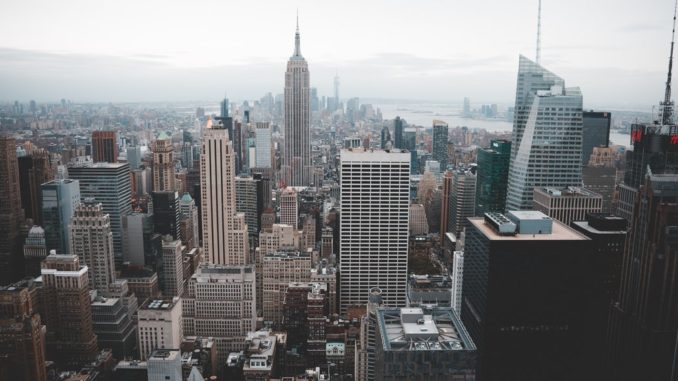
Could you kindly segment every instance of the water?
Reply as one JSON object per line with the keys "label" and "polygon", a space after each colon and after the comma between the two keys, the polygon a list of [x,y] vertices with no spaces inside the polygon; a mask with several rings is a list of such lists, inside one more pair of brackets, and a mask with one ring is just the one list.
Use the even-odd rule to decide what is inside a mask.
{"label": "water", "polygon": [[[410,125],[431,127],[434,119],[442,120],[448,124],[451,128],[465,126],[471,129],[484,129],[490,132],[508,132],[512,131],[513,123],[500,119],[479,119],[465,118],[461,116],[461,109],[457,106],[446,104],[374,104],[373,107],[378,107],[381,111],[384,119],[393,119],[397,116],[401,117]],[[630,148],[630,136],[613,130],[610,133],[610,140],[613,145],[620,145]]]}

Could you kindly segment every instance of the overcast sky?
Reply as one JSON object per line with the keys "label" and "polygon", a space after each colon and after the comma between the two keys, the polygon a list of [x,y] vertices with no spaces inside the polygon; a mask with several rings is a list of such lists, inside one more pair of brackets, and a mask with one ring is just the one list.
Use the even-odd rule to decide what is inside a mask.
{"label": "overcast sky", "polygon": [[[335,70],[341,78],[341,97],[437,100],[460,103],[464,95],[483,102],[513,103],[519,54],[535,57],[537,0],[488,0],[280,1],[66,0],[1,0],[0,5],[0,101],[37,99],[43,101],[65,98],[77,101],[167,101],[220,99],[226,90],[231,99],[259,99],[265,92],[282,93],[284,67],[293,50],[296,8],[300,9],[301,51],[309,63],[312,84],[323,95],[331,94]],[[651,107],[662,98],[668,63],[673,0],[542,0],[542,65],[564,78],[567,86],[581,86],[586,107],[609,106]]]}

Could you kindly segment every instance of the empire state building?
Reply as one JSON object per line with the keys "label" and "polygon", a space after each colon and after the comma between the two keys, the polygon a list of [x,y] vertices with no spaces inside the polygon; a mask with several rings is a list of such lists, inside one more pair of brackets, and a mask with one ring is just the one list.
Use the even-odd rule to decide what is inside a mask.
{"label": "empire state building", "polygon": [[284,131],[285,135],[284,146],[284,159],[282,169],[282,176],[287,186],[307,186],[310,182],[311,167],[310,152],[310,121],[311,117],[310,106],[310,83],[308,65],[300,51],[300,35],[297,19],[297,27],[295,37],[295,50],[293,56],[288,60],[285,76],[284,100],[285,104],[284,112]]}

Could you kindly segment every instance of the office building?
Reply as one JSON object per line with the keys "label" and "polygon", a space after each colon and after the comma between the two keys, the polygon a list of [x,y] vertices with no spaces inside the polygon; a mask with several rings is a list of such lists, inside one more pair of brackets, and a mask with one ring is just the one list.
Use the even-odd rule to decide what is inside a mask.
{"label": "office building", "polygon": [[163,349],[154,350],[147,360],[147,369],[148,381],[183,381],[184,379],[182,373],[182,355],[180,350],[176,349]]}
{"label": "office building", "polygon": [[136,328],[121,298],[109,298],[98,296],[92,301],[91,309],[92,311],[93,331],[97,338],[98,345],[102,348],[106,348],[111,349],[113,356],[117,359],[131,358],[135,356],[137,344],[136,337]]}
{"label": "office building", "polygon": [[47,381],[47,371],[45,362],[44,341],[44,333],[45,327],[42,323],[38,308],[39,308],[35,290],[28,282],[24,281],[8,286],[0,287],[0,379],[7,380],[24,380]]}
{"label": "office building", "polygon": [[[304,369],[311,369],[326,364],[325,354],[326,346],[326,339],[327,297],[326,284],[291,282],[288,286],[283,297],[283,314],[282,325],[287,335],[287,349],[300,354],[303,360],[288,358],[288,372],[294,368],[297,374]],[[298,365],[302,365],[301,369],[295,369]]]}
{"label": "office building", "polygon": [[111,228],[113,235],[115,257],[122,257],[123,250],[122,235],[122,220],[124,216],[131,213],[131,187],[129,165],[125,163],[100,163],[82,162],[68,167],[69,178],[79,181],[81,198],[92,198],[103,205],[104,213],[110,214]]}
{"label": "office building", "polygon": [[539,212],[533,211],[513,211],[505,215],[497,213],[486,213],[484,218],[470,218],[471,226],[467,229],[464,251],[463,294],[461,317],[479,351],[479,378],[486,380],[568,380],[588,377],[597,348],[587,345],[595,332],[605,329],[590,319],[597,313],[589,298],[600,291],[602,274],[593,265],[593,243],[588,237]]}
{"label": "office building", "polygon": [[255,164],[251,167],[262,168],[272,168],[272,157],[273,153],[272,148],[272,139],[271,126],[269,122],[255,122],[255,141],[256,153],[255,157],[256,159]]}
{"label": "office building", "polygon": [[[675,297],[668,297],[676,291],[675,280],[678,276],[678,265],[676,261],[675,240],[678,234],[674,222],[678,215],[675,203],[678,196],[678,175],[668,168],[657,168],[665,163],[654,162],[655,168],[651,167],[638,191],[636,204],[642,206],[634,209],[622,261],[620,292],[611,307],[608,335],[608,368],[604,378],[623,380],[630,380],[639,378],[657,380],[674,378],[676,370],[675,348],[677,333],[678,310]],[[662,156],[658,151],[654,156],[659,159],[670,156],[666,150]],[[676,125],[663,125],[675,132]],[[649,140],[655,136],[644,135]]]}
{"label": "office building", "polygon": [[602,212],[609,213],[613,212],[613,203],[617,190],[617,170],[614,162],[615,150],[611,148],[594,147],[589,164],[582,168],[582,186],[588,190],[600,194],[603,199]]}
{"label": "office building", "polygon": [[360,333],[359,338],[356,342],[355,352],[356,352],[354,372],[356,381],[368,381],[375,380],[376,347],[377,315],[378,308],[384,306],[381,289],[375,287],[369,290],[367,296],[367,307],[358,309],[360,320]]}
{"label": "office building", "polygon": [[126,149],[126,154],[127,162],[129,165],[131,171],[137,170],[141,167],[142,161],[142,155],[140,146],[128,146]]}
{"label": "office building", "polygon": [[409,208],[410,217],[409,226],[409,231],[411,235],[425,235],[429,233],[429,226],[427,221],[426,212],[423,204],[411,204]]}
{"label": "office building", "polygon": [[103,162],[112,163],[116,163],[118,158],[117,132],[113,131],[93,131],[92,136],[92,158],[95,163]]}
{"label": "office building", "polygon": [[454,233],[456,237],[459,237],[462,231],[469,226],[468,217],[473,217],[475,213],[476,182],[477,178],[475,170],[462,168],[453,171],[452,180],[452,191],[450,194],[448,218],[449,216],[448,228],[450,232]]}
{"label": "office building", "polygon": [[450,307],[453,298],[452,293],[452,280],[449,275],[422,275],[410,274],[408,280],[408,307],[436,306],[443,307]]}
{"label": "office building", "polygon": [[108,291],[110,286],[115,280],[115,270],[113,250],[113,240],[111,228],[110,216],[104,213],[102,204],[86,199],[76,207],[70,226],[71,249],[73,254],[78,256],[84,265],[88,267],[89,284],[91,288],[101,291]]}
{"label": "office building", "polygon": [[284,101],[284,147],[283,152],[284,158],[283,162],[288,173],[284,173],[284,180],[287,186],[306,186],[310,181],[309,176],[311,163],[310,126],[311,121],[310,100],[310,83],[308,65],[300,50],[300,36],[298,24],[295,36],[295,48],[294,53],[288,61],[285,76]]}
{"label": "office building", "polygon": [[409,206],[409,192],[410,156],[408,152],[367,151],[359,150],[342,150],[340,159],[341,193],[340,245],[339,260],[341,313],[345,313],[348,305],[363,304],[367,303],[365,291],[373,287],[382,288],[384,301],[390,306],[404,306],[406,301]]}
{"label": "office building", "polygon": [[152,252],[151,247],[151,241],[154,234],[153,229],[153,216],[146,213],[134,212],[123,217],[123,261],[133,265],[143,266],[147,264],[147,257],[150,257]]}
{"label": "office building", "polygon": [[35,149],[30,155],[23,156],[18,158],[20,188],[21,196],[21,205],[24,210],[25,218],[31,218],[35,224],[42,225],[42,218],[40,198],[41,194],[41,184],[51,181],[55,178],[55,166],[52,165],[49,152],[42,150]]}
{"label": "office building", "polygon": [[394,121],[394,147],[392,148],[399,149],[404,149],[403,142],[403,133],[405,121],[398,116],[397,115]]}
{"label": "office building", "polygon": [[183,340],[182,301],[177,297],[159,299],[150,299],[141,306],[138,311],[138,339],[139,353],[141,360],[147,360],[155,349],[172,348],[179,348]]}
{"label": "office building", "polygon": [[96,358],[98,351],[97,339],[93,329],[88,270],[88,266],[81,266],[77,255],[63,254],[50,254],[45,260],[41,270],[43,286],[41,291],[43,294],[41,299],[44,303],[41,307],[43,322],[48,327],[46,339],[47,343],[47,357],[66,368],[77,368],[91,362]]}
{"label": "office building", "polygon": [[307,252],[301,252],[297,250],[286,250],[267,254],[262,257],[262,281],[263,289],[262,293],[263,301],[263,318],[266,323],[279,330],[282,319],[282,302],[289,283],[294,282],[310,282],[311,258]]}
{"label": "office building", "polygon": [[175,191],[155,191],[151,193],[153,222],[153,231],[158,234],[163,235],[171,235],[174,239],[181,240],[180,229],[181,209],[179,193]]}
{"label": "office building", "polygon": [[253,381],[273,379],[282,370],[278,360],[282,355],[278,352],[283,348],[278,348],[277,341],[277,334],[273,333],[270,329],[263,329],[255,332],[249,332],[245,340],[245,360],[242,371],[242,379],[245,381]]}
{"label": "office building", "polygon": [[419,174],[419,164],[417,150],[417,132],[416,128],[406,128],[403,130],[402,141],[403,149],[408,150],[410,154],[411,158],[411,174]]}
{"label": "office building", "polygon": [[40,276],[41,262],[47,257],[48,253],[45,237],[45,231],[40,226],[34,225],[29,231],[23,246],[24,260],[25,276],[36,277]]}
{"label": "office building", "polygon": [[299,212],[298,195],[296,191],[292,188],[288,187],[281,190],[280,197],[280,223],[282,224],[289,225],[296,229],[298,228],[299,218]]}
{"label": "office building", "polygon": [[565,88],[564,80],[523,56],[520,56],[515,106],[515,114],[513,130],[507,194],[507,210],[527,210],[531,208],[533,188],[538,187],[563,187],[581,184],[582,148],[582,94],[578,88]]}
{"label": "office building", "polygon": [[257,318],[255,298],[256,292],[256,280],[253,266],[230,266],[210,265],[199,268],[189,281],[187,290],[182,298],[184,336],[196,336],[213,337],[217,348],[218,358],[218,363],[224,363],[230,352],[236,352],[242,350],[242,344],[248,332],[255,330]]}
{"label": "office building", "polygon": [[393,145],[390,131],[388,126],[384,126],[381,131],[381,144],[380,148],[383,149],[389,149],[393,148]]}
{"label": "office building", "polygon": [[549,187],[535,188],[534,193],[534,198],[533,209],[542,212],[550,217],[558,220],[568,226],[574,221],[582,221],[586,219],[586,215],[590,213],[601,213],[602,209],[603,199],[601,195],[581,187],[572,186],[562,189]]}
{"label": "office building", "polygon": [[476,208],[475,215],[483,215],[488,212],[503,212],[506,208],[506,194],[508,178],[511,148],[511,142],[507,140],[492,140],[489,147],[485,149],[479,149],[477,153],[477,173],[476,196]]}
{"label": "office building", "polygon": [[259,207],[257,189],[257,183],[252,176],[239,175],[235,178],[236,198],[236,212],[244,214],[249,234],[254,236],[258,235],[259,227]]}
{"label": "office building", "polygon": [[66,179],[64,180],[55,180],[41,184],[42,200],[42,216],[43,226],[45,230],[45,239],[48,250],[57,250],[58,253],[71,253],[69,234],[70,230],[69,226],[76,207],[80,202],[80,188],[79,181],[75,180]]}
{"label": "office building", "polygon": [[583,111],[582,138],[582,166],[587,165],[590,157],[595,147],[608,147],[609,143],[610,128],[611,122],[611,113],[607,112],[587,111]]}
{"label": "office building", "polygon": [[0,237],[4,237],[0,242],[0,285],[5,285],[19,279],[23,271],[21,264],[21,258],[19,228],[23,221],[24,217],[21,205],[19,174],[15,140],[4,136],[0,136]]}
{"label": "office building", "polygon": [[174,149],[171,138],[165,132],[161,132],[157,139],[152,143],[151,148],[153,155],[152,167],[153,177],[153,192],[176,191],[175,176]]}
{"label": "office building", "polygon": [[189,193],[184,193],[180,201],[180,235],[183,243],[189,251],[200,246],[199,217],[199,211],[194,201]]}
{"label": "office building", "polygon": [[448,124],[442,121],[438,120],[433,120],[432,147],[432,156],[433,160],[438,161],[441,169],[447,169],[448,159],[447,144],[449,131]]}
{"label": "office building", "polygon": [[461,314],[463,291],[464,258],[464,251],[453,251],[452,275],[451,279],[452,283],[452,301],[451,299],[452,306],[458,314]]}
{"label": "office building", "polygon": [[374,371],[374,380],[403,380],[410,379],[443,380],[459,380],[470,381],[475,380],[478,353],[474,343],[456,312],[451,307],[415,308],[402,308],[385,307],[376,309],[376,313]]}
{"label": "office building", "polygon": [[184,284],[183,253],[181,241],[173,239],[169,234],[162,237],[162,269],[159,279],[160,287],[164,296],[167,297],[182,296],[184,289]]}
{"label": "office building", "polygon": [[201,153],[201,192],[200,196],[202,219],[203,250],[206,260],[213,264],[226,265],[242,265],[250,262],[249,256],[248,230],[243,213],[236,213],[236,199],[234,158],[233,145],[229,139],[228,130],[224,128],[223,124],[215,126],[208,122],[208,127],[204,130]]}
{"label": "office building", "polygon": [[449,171],[446,171],[442,178],[441,204],[440,213],[440,242],[444,242],[444,237],[449,231],[449,224],[450,206],[451,194],[453,190],[453,173]]}

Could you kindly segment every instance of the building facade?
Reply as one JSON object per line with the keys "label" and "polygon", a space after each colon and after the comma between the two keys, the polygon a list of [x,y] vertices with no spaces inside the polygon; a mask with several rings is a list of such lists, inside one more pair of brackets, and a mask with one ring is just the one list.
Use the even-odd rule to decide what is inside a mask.
{"label": "building facade", "polygon": [[345,313],[347,305],[366,304],[366,291],[373,287],[382,288],[384,301],[390,306],[404,306],[406,302],[408,239],[410,170],[410,156],[408,152],[367,151],[359,150],[342,150],[340,162],[341,192],[340,247],[339,251],[340,297],[341,313]]}
{"label": "building facade", "polygon": [[80,203],[80,188],[79,181],[75,180],[66,179],[64,180],[55,180],[41,184],[42,200],[42,218],[45,234],[46,244],[49,250],[53,249],[60,253],[71,253],[69,234],[70,230],[69,225],[74,214],[76,206]]}
{"label": "building facade", "polygon": [[118,158],[117,131],[93,131],[92,136],[92,157],[95,163],[101,162],[116,163]]}
{"label": "building facade", "polygon": [[174,298],[150,299],[141,306],[138,311],[138,339],[139,353],[141,360],[147,360],[152,353],[157,349],[180,348],[183,338],[182,301],[177,297]]}
{"label": "building facade", "polygon": [[507,140],[492,140],[489,147],[485,149],[479,149],[477,153],[477,165],[476,206],[475,215],[480,216],[487,212],[503,212],[506,208],[506,198],[511,148],[511,142]]}
{"label": "building facade", "polygon": [[70,225],[71,250],[89,269],[88,274],[90,287],[103,292],[109,290],[110,286],[115,280],[115,270],[113,248],[113,238],[111,227],[110,216],[104,213],[102,204],[87,200],[75,207],[75,212]]}

